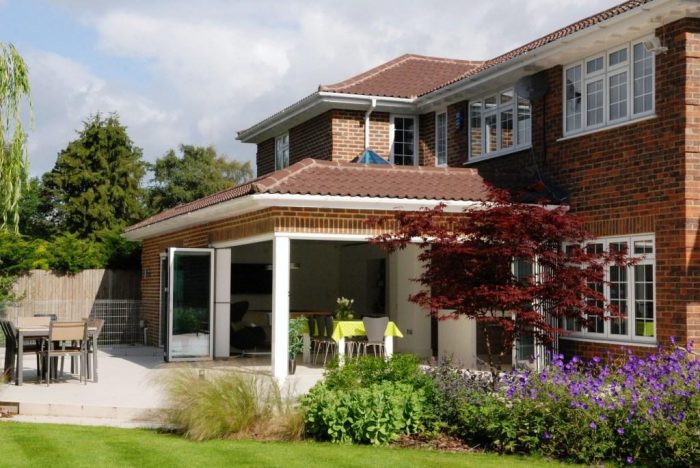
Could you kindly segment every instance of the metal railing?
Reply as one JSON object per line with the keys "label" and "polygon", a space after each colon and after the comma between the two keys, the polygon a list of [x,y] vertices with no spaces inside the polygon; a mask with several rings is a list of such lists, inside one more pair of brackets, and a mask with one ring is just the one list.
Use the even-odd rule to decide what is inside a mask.
{"label": "metal railing", "polygon": [[[39,300],[37,301],[23,301],[15,303],[0,303],[0,317],[8,319],[16,323],[18,317],[31,316],[38,314],[55,314],[61,321],[78,321],[85,318],[103,319],[105,323],[97,343],[103,347],[113,347],[143,343],[143,333],[140,320],[141,301],[135,300]],[[4,338],[0,333],[0,345],[4,347]]]}

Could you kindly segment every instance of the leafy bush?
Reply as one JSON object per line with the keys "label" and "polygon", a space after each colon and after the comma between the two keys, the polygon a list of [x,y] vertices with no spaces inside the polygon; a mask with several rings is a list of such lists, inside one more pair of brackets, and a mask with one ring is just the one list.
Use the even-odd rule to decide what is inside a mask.
{"label": "leafy bush", "polygon": [[67,233],[53,239],[50,260],[50,265],[53,270],[69,274],[74,274],[86,269],[102,268],[105,264],[105,252],[101,244],[88,240],[78,238],[75,234]]}
{"label": "leafy bush", "polygon": [[290,401],[282,397],[278,386],[274,380],[257,375],[238,372],[218,372],[202,377],[193,370],[187,369],[170,372],[165,381],[166,399],[168,406],[163,412],[164,423],[191,439],[200,440],[224,438],[254,437],[268,439],[295,440],[300,438],[303,430],[301,415],[291,405]]}
{"label": "leafy bush", "polygon": [[435,393],[432,381],[422,370],[418,358],[408,354],[395,354],[387,360],[370,356],[347,360],[343,367],[335,360],[327,368],[324,381],[316,385],[301,401],[305,414],[304,418],[307,435],[322,440],[345,443],[353,442],[357,443],[386,444],[398,438],[400,434],[412,434],[432,428],[434,420],[430,410],[432,398]]}
{"label": "leafy bush", "polygon": [[464,370],[453,363],[452,358],[443,358],[432,362],[430,367],[426,370],[426,374],[433,382],[435,395],[431,400],[432,412],[444,430],[455,435],[459,433],[460,413],[465,407],[482,405],[493,388],[493,380],[490,372]]}
{"label": "leafy bush", "polygon": [[554,356],[551,366],[540,373],[516,370],[505,377],[499,394],[483,393],[479,402],[470,401],[462,405],[457,414],[459,435],[469,442],[481,444],[502,452],[539,452],[544,455],[587,464],[610,460],[623,464],[638,463],[657,466],[698,466],[700,462],[700,361],[689,358],[687,350],[672,348],[639,359],[630,352],[622,361],[605,363],[597,357],[586,363],[575,357],[566,363],[561,355]]}
{"label": "leafy bush", "polygon": [[328,440],[341,443],[359,443],[382,445],[397,439],[400,434],[410,434],[419,432],[424,428],[423,421],[425,417],[425,396],[422,390],[417,390],[408,384],[385,381],[360,388],[354,388],[350,390],[331,389],[323,383],[315,386],[302,400],[302,405],[305,410],[304,420],[307,434],[319,440]]}
{"label": "leafy bush", "polygon": [[411,354],[393,354],[391,358],[387,360],[371,356],[365,356],[354,359],[348,359],[342,367],[337,359],[330,362],[327,367],[324,380],[329,389],[348,389],[359,388],[380,382],[388,382],[405,383],[417,389],[422,389],[428,393],[432,393],[432,381],[421,368],[419,358]]}

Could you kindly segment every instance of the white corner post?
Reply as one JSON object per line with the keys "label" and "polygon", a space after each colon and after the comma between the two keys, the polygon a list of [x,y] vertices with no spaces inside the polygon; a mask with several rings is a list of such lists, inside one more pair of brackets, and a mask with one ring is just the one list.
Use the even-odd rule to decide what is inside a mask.
{"label": "white corner post", "polygon": [[280,383],[288,376],[288,358],[289,306],[290,274],[290,238],[285,236],[274,236],[273,241],[273,260],[272,264],[273,278],[272,319],[272,374]]}
{"label": "white corner post", "polygon": [[215,249],[215,302],[214,335],[214,358],[230,357],[230,305],[231,297],[230,293],[231,285],[231,248]]}

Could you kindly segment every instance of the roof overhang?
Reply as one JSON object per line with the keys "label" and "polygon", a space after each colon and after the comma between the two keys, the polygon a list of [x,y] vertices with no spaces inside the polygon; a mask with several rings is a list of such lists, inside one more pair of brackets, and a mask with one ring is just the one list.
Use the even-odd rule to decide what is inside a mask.
{"label": "roof overhang", "polygon": [[511,86],[520,78],[560,65],[564,65],[585,58],[622,43],[653,34],[656,28],[685,17],[700,17],[700,4],[694,0],[656,0],[650,3],[617,15],[603,22],[570,34],[477,73],[420,97],[416,102],[416,112],[423,113],[442,108],[448,104],[469,99],[505,86]]}
{"label": "roof overhang", "polygon": [[485,206],[485,202],[477,201],[389,198],[349,196],[322,195],[272,194],[264,193],[249,195],[213,205],[135,229],[125,232],[124,237],[132,241],[137,241],[178,231],[196,226],[237,216],[267,208],[276,207],[317,208],[398,211],[415,211],[427,208],[432,208],[441,203],[445,204],[445,212],[457,213],[467,208]]}
{"label": "roof overhang", "polygon": [[382,112],[404,113],[415,111],[415,98],[400,98],[339,93],[322,91],[312,94],[272,116],[247,129],[238,132],[236,139],[246,143],[259,143],[275,136],[297,125],[332,109],[359,110],[365,111],[375,100],[376,106],[373,111]]}
{"label": "roof overhang", "polygon": [[443,108],[447,105],[466,100],[505,86],[512,86],[519,78],[559,65],[565,65],[619,44],[653,33],[656,28],[684,17],[700,17],[700,4],[695,0],[655,0],[649,3],[614,16],[602,22],[567,35],[541,46],[417,98],[397,98],[318,91],[312,94],[274,115],[237,134],[237,140],[248,143],[259,143],[275,136],[311,118],[333,109],[366,110],[373,98],[378,103],[375,111],[399,113],[425,113]]}

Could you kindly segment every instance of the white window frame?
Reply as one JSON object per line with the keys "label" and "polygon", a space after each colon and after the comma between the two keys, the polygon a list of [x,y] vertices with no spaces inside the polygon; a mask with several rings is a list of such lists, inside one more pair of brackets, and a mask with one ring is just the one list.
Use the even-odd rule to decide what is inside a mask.
{"label": "white window frame", "polygon": [[[628,256],[637,259],[637,264],[625,267],[627,271],[626,279],[627,331],[625,335],[611,333],[611,326],[613,319],[608,318],[604,320],[604,333],[588,332],[586,325],[582,325],[580,331],[570,330],[562,323],[562,328],[572,333],[561,338],[571,338],[585,340],[633,344],[657,344],[657,311],[658,299],[657,292],[656,243],[654,234],[644,234],[642,235],[605,237],[597,238],[582,246],[583,249],[589,244],[603,244],[604,251],[608,251],[610,243],[626,242],[628,247]],[[653,285],[653,336],[649,337],[641,336],[636,336],[636,309],[635,276],[634,267],[640,265],[652,265]],[[634,254],[634,241],[651,241],[653,246],[653,254]],[[603,293],[607,305],[610,300],[610,264],[605,269]]]}
{"label": "white window frame", "polygon": [[419,131],[418,124],[419,124],[417,116],[413,115],[393,114],[390,117],[390,132],[389,136],[390,150],[390,162],[395,165],[394,156],[395,123],[395,119],[399,118],[404,119],[413,119],[414,125],[413,145],[414,149],[413,162],[413,166],[417,166],[419,161],[419,146],[418,141]]}
{"label": "white window frame", "polygon": [[[651,109],[633,114],[634,106],[634,46],[648,40],[652,36],[645,37],[621,44],[563,67],[562,80],[562,130],[564,137],[585,133],[648,117],[655,114],[655,81],[656,75],[655,58],[652,62],[651,79],[652,83],[651,96]],[[566,102],[566,79],[567,71],[576,67],[580,67],[581,75],[581,124],[580,128],[567,131],[566,124],[567,115]],[[609,81],[611,77],[617,75],[622,72],[627,72],[626,85],[627,89],[626,98],[626,116],[615,119],[610,119],[610,94]],[[587,91],[588,84],[603,79],[603,123],[588,125]],[[627,58],[624,62],[610,66],[609,62],[610,54],[621,49],[626,49]],[[587,73],[587,63],[599,57],[603,57],[603,69],[590,74]]]}
{"label": "white window frame", "polygon": [[[519,143],[518,116],[518,96],[513,86],[494,91],[483,95],[478,98],[470,99],[468,106],[467,130],[468,134],[468,162],[470,163],[505,155],[528,149],[532,147],[532,129],[533,123],[532,106],[530,102],[530,133],[529,137],[525,143]],[[480,118],[481,126],[481,149],[482,153],[479,155],[472,155],[472,134],[471,130],[472,112],[472,104],[477,101],[481,102]],[[512,122],[513,144],[505,149],[501,149],[501,121],[500,116],[501,112],[510,109],[512,112]],[[497,133],[496,136],[496,150],[491,152],[485,153],[486,148],[487,136],[485,125],[486,114],[496,116]],[[496,106],[494,110],[485,111],[485,99],[496,96]],[[501,104],[501,95],[508,92],[512,92],[512,103],[505,104]]]}
{"label": "white window frame", "polygon": [[[446,109],[435,113],[435,165],[439,167],[444,167],[448,165],[448,114]],[[438,143],[440,136],[439,128],[438,124],[438,120],[440,116],[444,116],[445,121],[444,124],[444,140],[445,144],[444,149],[444,163],[440,163],[439,159],[439,147]]]}
{"label": "white window frame", "polygon": [[[288,157],[290,156],[289,151],[290,146],[289,143],[289,131],[284,133],[275,138],[275,158],[274,163],[275,167],[275,171],[288,167],[290,162]],[[280,161],[279,152],[286,150],[287,154],[286,159],[282,156],[282,162],[283,163],[279,164]],[[285,142],[286,140],[286,144],[282,143],[280,145],[280,141]]]}

